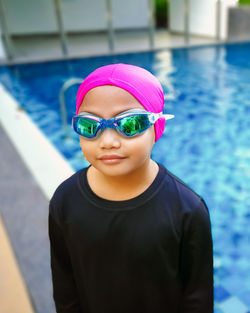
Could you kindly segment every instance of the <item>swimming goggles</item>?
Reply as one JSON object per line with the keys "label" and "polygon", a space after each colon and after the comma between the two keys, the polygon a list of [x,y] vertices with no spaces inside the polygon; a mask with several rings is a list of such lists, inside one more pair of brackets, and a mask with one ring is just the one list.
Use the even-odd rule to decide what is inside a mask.
{"label": "swimming goggles", "polygon": [[77,115],[73,116],[72,121],[72,125],[75,132],[80,135],[88,139],[93,139],[97,138],[101,134],[104,129],[109,128],[115,129],[121,135],[128,138],[137,136],[144,132],[153,125],[160,118],[165,118],[165,120],[174,118],[174,115],[168,114],[158,113],[154,113],[143,110],[137,110],[133,109],[121,113],[113,118],[107,120],[100,117],[87,112],[83,112]]}

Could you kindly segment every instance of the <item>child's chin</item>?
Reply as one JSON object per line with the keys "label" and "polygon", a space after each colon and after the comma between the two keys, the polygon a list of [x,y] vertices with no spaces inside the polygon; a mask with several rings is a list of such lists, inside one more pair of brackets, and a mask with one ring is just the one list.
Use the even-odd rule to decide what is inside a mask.
{"label": "child's chin", "polygon": [[131,173],[132,171],[132,169],[130,169],[126,166],[120,162],[121,163],[107,164],[103,164],[102,166],[98,167],[98,170],[103,173],[103,174],[108,176],[115,177],[127,175]]}

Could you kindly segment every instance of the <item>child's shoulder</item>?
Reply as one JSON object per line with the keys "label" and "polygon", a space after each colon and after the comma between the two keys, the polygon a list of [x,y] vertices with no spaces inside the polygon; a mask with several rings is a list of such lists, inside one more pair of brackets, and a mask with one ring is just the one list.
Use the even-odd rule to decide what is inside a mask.
{"label": "child's shoulder", "polygon": [[60,202],[64,200],[65,198],[70,197],[74,197],[77,192],[79,191],[78,187],[79,181],[79,176],[83,174],[87,169],[88,168],[84,168],[76,172],[61,183],[58,186],[54,192],[54,193],[50,201],[56,202]]}
{"label": "child's shoulder", "polygon": [[203,198],[197,193],[186,183],[167,169],[166,167],[165,170],[165,174],[167,178],[168,182],[168,186],[169,196],[171,197],[172,201],[178,204],[184,209],[188,211],[192,211],[196,208],[201,208],[207,210],[207,208]]}

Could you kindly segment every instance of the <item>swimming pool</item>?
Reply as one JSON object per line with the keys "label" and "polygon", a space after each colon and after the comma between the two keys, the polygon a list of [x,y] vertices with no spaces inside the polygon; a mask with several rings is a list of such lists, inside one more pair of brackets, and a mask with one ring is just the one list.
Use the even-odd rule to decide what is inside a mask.
{"label": "swimming pool", "polygon": [[[93,70],[101,65],[120,62],[134,64],[146,68],[158,77],[163,86],[166,99],[165,111],[176,116],[174,120],[168,121],[164,136],[156,144],[153,151],[153,158],[164,165],[199,193],[207,202],[211,215],[214,245],[215,313],[250,313],[250,231],[248,225],[250,221],[250,61],[250,43],[234,44],[158,51],[62,61],[0,67],[0,81],[17,100],[21,106],[55,146],[67,159],[73,168],[77,170],[87,165],[79,146],[77,135],[72,132],[70,140],[64,140],[59,111],[58,94],[63,83],[72,77],[85,77]],[[66,94],[69,124],[74,111],[77,86],[68,90]]]}

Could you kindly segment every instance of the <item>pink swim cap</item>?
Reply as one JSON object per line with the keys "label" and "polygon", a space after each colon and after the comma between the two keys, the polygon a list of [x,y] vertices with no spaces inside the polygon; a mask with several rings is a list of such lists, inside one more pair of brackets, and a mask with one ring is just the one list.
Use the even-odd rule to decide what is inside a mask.
{"label": "pink swim cap", "polygon": [[[76,108],[76,113],[77,115],[84,97],[89,90],[98,86],[109,85],[113,85],[121,88],[127,91],[134,96],[147,111],[157,113],[162,112],[164,105],[164,95],[162,87],[157,78],[148,71],[140,67],[127,64],[112,64],[98,68],[86,77],[80,86],[77,93]],[[154,123],[155,133],[155,142],[162,136],[165,126],[165,118],[161,118]]]}

